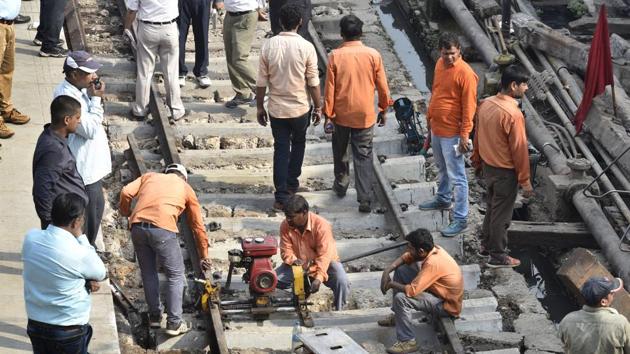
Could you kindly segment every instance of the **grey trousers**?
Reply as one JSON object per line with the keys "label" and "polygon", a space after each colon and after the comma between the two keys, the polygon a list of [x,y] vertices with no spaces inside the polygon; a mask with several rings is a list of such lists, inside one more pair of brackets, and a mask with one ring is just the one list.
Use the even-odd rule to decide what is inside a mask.
{"label": "grey trousers", "polygon": [[503,260],[507,255],[507,243],[508,245],[507,230],[511,223],[514,206],[518,191],[518,182],[515,170],[511,169],[497,168],[483,163],[483,173],[487,188],[487,208],[482,227],[482,238],[481,243],[494,259],[499,260]]}
{"label": "grey trousers", "polygon": [[[421,311],[428,315],[432,320],[441,317],[446,317],[450,315],[443,309],[443,300],[427,292],[424,292],[415,297],[407,297],[405,293],[394,289],[392,310],[395,315],[396,334],[398,341],[407,341],[415,339],[415,334],[413,329],[412,316],[415,311]],[[416,264],[410,265],[403,265],[397,268],[394,274],[393,281],[407,285],[418,275],[419,270]]]}
{"label": "grey trousers", "polygon": [[223,27],[224,31],[223,35],[226,59],[228,68],[228,72],[233,89],[238,97],[249,97],[250,94],[255,91],[256,81],[256,72],[248,60],[252,42],[255,38],[256,32],[258,15],[255,10],[249,13],[236,16],[226,14]]}
{"label": "grey trousers", "polygon": [[[327,272],[328,276],[328,280],[323,283],[333,291],[335,311],[342,310],[347,298],[350,289],[347,275],[341,263],[333,261],[331,262]],[[284,264],[275,269],[278,277],[278,283],[277,287],[281,289],[287,289],[293,286],[293,275],[291,266]]]}
{"label": "grey trousers", "polygon": [[166,25],[156,25],[139,22],[137,29],[137,68],[136,99],[132,106],[133,115],[143,116],[147,113],[150,96],[150,88],[156,64],[156,58],[160,57],[160,62],[164,76],[164,81],[166,93],[167,103],[175,115],[181,115],[185,109],[181,97],[180,87],[178,82],[179,64],[179,36],[178,27],[176,22]]}
{"label": "grey trousers", "polygon": [[373,126],[363,129],[351,128],[335,124],[332,136],[332,144],[334,163],[334,190],[345,192],[349,184],[349,167],[348,144],[351,143],[355,177],[355,186],[357,193],[357,202],[372,202],[372,166]]}
{"label": "grey trousers", "polygon": [[157,270],[158,263],[165,269],[168,284],[166,295],[166,301],[167,323],[175,324],[182,320],[182,303],[185,280],[185,268],[181,251],[176,233],[159,228],[148,228],[142,227],[138,224],[133,224],[131,231],[132,240],[141,272],[146,302],[149,308],[149,312],[153,317],[162,314],[162,307],[159,296],[159,282]]}
{"label": "grey trousers", "polygon": [[97,236],[103,216],[105,203],[102,186],[102,179],[92,184],[84,186],[89,200],[85,214],[86,215],[83,229],[91,245],[95,247],[95,240]]}

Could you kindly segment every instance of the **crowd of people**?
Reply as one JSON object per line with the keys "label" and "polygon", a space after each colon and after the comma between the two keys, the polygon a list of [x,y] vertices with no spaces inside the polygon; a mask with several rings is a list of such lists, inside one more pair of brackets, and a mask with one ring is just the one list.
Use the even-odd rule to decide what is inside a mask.
{"label": "crowd of people", "polygon": [[[225,11],[223,35],[228,71],[235,95],[226,105],[229,109],[256,102],[258,124],[270,126],[274,138],[273,181],[275,189],[273,208],[285,213],[285,220],[279,225],[281,264],[277,269],[279,288],[290,288],[294,280],[291,266],[302,266],[310,279],[310,293],[318,292],[322,284],[332,289],[334,310],[343,310],[351,287],[339,258],[331,223],[309,210],[309,203],[300,193],[299,179],[305,152],[307,127],[323,122],[325,132],[331,133],[334,164],[333,193],[343,199],[349,186],[349,144],[352,150],[358,212],[370,213],[373,200],[371,171],[374,128],[386,126],[388,106],[393,105],[380,52],[362,43],[363,23],[356,15],[344,15],[339,25],[343,43],[330,53],[322,92],[316,52],[306,33],[311,10],[310,0],[271,0],[269,5],[272,34],[262,45],[257,72],[248,60],[258,21],[267,19],[258,0],[126,0],[125,31],[137,53],[136,99],[131,108],[131,118],[142,119],[147,115],[151,81],[158,57],[165,77],[166,97],[174,121],[187,115],[179,90],[188,83],[184,49],[191,24],[195,37],[194,77],[201,90],[212,85],[208,75],[208,34],[211,9]],[[34,43],[41,45],[40,56],[66,57],[63,66],[64,80],[54,89],[49,120],[39,137],[33,159],[33,202],[42,227],[25,235],[22,253],[24,264],[24,292],[28,321],[27,331],[36,353],[86,352],[93,332],[89,323],[90,295],[108,275],[95,246],[104,210],[103,179],[112,172],[111,155],[103,123],[104,112],[102,100],[106,85],[96,74],[102,65],[85,51],[66,52],[59,37],[65,1],[42,1],[40,23]],[[461,56],[461,47],[456,35],[444,32],[439,41],[440,57],[437,61],[427,119],[435,164],[438,168],[438,189],[436,198],[419,203],[420,209],[452,209],[452,222],[440,232],[443,237],[453,237],[466,230],[468,221],[468,184],[463,155],[469,151],[477,175],[485,180],[488,190],[488,205],[482,228],[480,254],[491,268],[519,266],[520,261],[507,255],[507,232],[519,187],[525,197],[533,196],[524,121],[518,102],[527,89],[528,75],[517,65],[503,69],[499,93],[477,102],[477,75]],[[170,164],[162,173],[148,172],[126,185],[120,193],[119,214],[128,218],[131,237],[139,265],[151,327],[160,328],[166,311],[165,333],[175,336],[188,332],[192,325],[183,319],[184,262],[177,237],[179,217],[184,213],[195,238],[201,269],[208,270],[212,266],[208,253],[208,240],[197,195],[188,183],[188,172],[182,164]],[[383,270],[380,287],[383,294],[392,289],[392,315],[378,321],[381,326],[395,326],[397,341],[387,353],[410,353],[418,350],[412,320],[413,312],[420,311],[433,321],[440,317],[458,318],[462,310],[464,293],[463,275],[458,264],[434,239],[429,230],[419,229],[406,235],[407,250]],[[630,353],[630,324],[610,306],[615,293],[623,287],[620,279],[591,278],[581,288],[586,304],[582,310],[567,316],[560,325],[561,338],[568,353]],[[0,137],[7,138],[14,134],[4,123],[25,124],[30,119],[12,107],[11,91],[15,52],[15,23],[20,11],[19,1],[0,2],[0,46],[4,49],[0,75]],[[158,270],[161,266],[167,278],[165,309],[160,300]],[[474,145],[468,141],[474,126]]]}

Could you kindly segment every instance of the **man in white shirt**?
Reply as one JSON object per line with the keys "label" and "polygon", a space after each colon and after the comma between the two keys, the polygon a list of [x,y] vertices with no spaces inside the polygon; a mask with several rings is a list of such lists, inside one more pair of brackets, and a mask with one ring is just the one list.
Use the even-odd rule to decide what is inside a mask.
{"label": "man in white shirt", "polygon": [[99,229],[104,209],[104,199],[102,187],[102,179],[111,173],[112,168],[110,151],[107,136],[102,124],[104,115],[104,111],[101,100],[105,90],[105,83],[100,81],[96,72],[102,65],[94,60],[90,54],[84,51],[69,52],[64,64],[65,80],[57,86],[53,94],[53,98],[63,95],[72,97],[81,103],[81,122],[76,132],[68,137],[68,145],[75,158],[78,172],[83,180],[89,200],[86,210],[86,222],[84,230],[91,245],[93,245]]}
{"label": "man in white shirt", "polygon": [[136,99],[132,106],[132,116],[137,119],[143,119],[147,113],[150,96],[150,88],[155,66],[156,59],[159,55],[165,79],[165,84],[167,103],[171,109],[173,121],[181,119],[186,113],[180,94],[180,89],[178,81],[179,63],[179,34],[177,20],[179,15],[178,6],[178,1],[172,0],[125,0],[127,11],[124,26],[126,30],[133,32],[132,25],[137,18],[138,22],[136,37],[137,45],[137,68]]}

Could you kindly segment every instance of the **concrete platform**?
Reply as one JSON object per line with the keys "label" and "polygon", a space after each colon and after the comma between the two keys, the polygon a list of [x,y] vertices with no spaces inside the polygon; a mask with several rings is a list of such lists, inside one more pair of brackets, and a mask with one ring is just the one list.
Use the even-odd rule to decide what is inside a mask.
{"label": "concrete platform", "polygon": [[[7,354],[32,352],[32,347],[26,333],[27,319],[23,297],[22,264],[20,255],[23,237],[28,230],[39,226],[40,222],[35,212],[31,195],[32,185],[32,157],[37,139],[45,124],[49,122],[49,108],[54,87],[64,79],[61,70],[64,59],[42,58],[38,56],[38,48],[31,45],[36,32],[27,30],[28,24],[15,25],[16,35],[16,47],[15,70],[13,78],[13,100],[16,108],[31,117],[31,122],[22,126],[8,125],[15,131],[15,135],[10,139],[0,141],[0,170],[4,171],[0,175],[0,233],[2,240],[0,248],[0,300],[2,311],[0,311],[0,353]],[[95,330],[89,349],[92,353],[119,353],[117,333],[112,301],[108,284],[103,283],[99,292],[92,295],[92,312],[90,322]],[[22,2],[22,14],[31,16],[35,21],[39,16],[39,1]]]}

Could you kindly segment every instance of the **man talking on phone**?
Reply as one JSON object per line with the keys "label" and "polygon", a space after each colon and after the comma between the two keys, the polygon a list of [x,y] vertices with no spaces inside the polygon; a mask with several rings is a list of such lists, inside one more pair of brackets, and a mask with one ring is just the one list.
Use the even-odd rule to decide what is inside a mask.
{"label": "man talking on phone", "polygon": [[[344,197],[349,184],[349,162],[347,144],[351,142],[355,176],[355,184],[360,212],[371,213],[372,156],[373,128],[376,122],[380,128],[385,125],[387,109],[392,103],[382,59],[378,51],[364,45],[360,40],[363,22],[354,15],[345,15],[340,22],[340,31],[343,41],[340,47],[332,51],[329,57],[325,86],[324,108],[323,113],[325,117],[325,131],[332,134],[332,143],[334,162],[334,180],[333,189],[338,197]],[[374,90],[378,90],[378,116],[374,110]]]}
{"label": "man talking on phone", "polygon": [[94,246],[104,211],[104,199],[102,185],[102,179],[110,173],[112,169],[110,153],[107,136],[102,124],[104,115],[102,100],[105,90],[105,83],[100,80],[96,72],[102,65],[94,60],[90,54],[84,51],[69,52],[63,66],[65,80],[57,86],[53,94],[53,98],[64,95],[74,98],[81,104],[81,121],[75,134],[69,134],[68,145],[75,158],[78,172],[84,182],[89,201],[86,207],[85,223],[83,229],[91,245]]}

